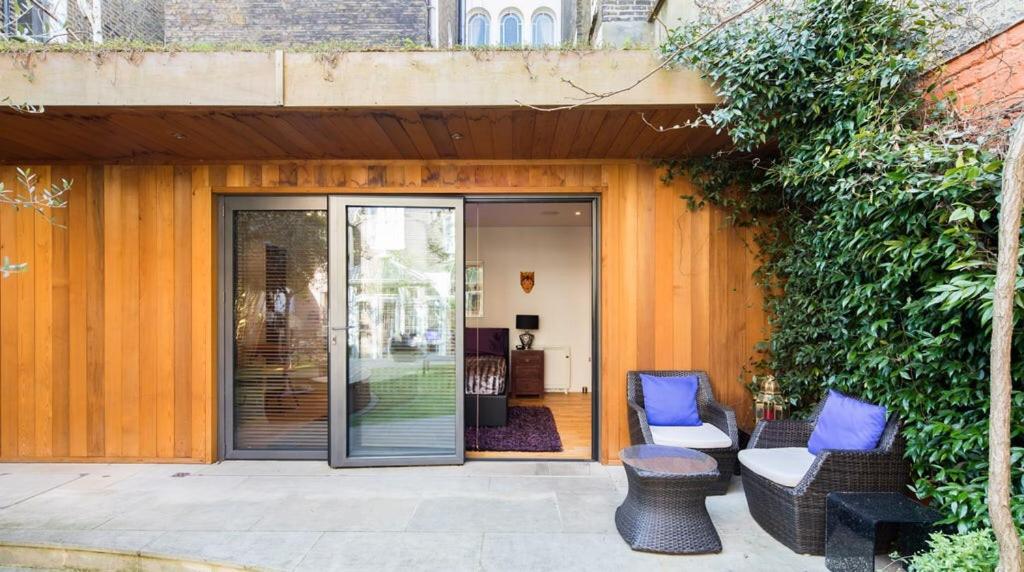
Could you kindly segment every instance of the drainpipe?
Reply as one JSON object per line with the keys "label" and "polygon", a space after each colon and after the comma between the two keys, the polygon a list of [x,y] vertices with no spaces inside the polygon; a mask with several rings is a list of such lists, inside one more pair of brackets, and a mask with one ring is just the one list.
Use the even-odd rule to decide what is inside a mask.
{"label": "drainpipe", "polygon": [[427,0],[428,24],[428,41],[429,45],[435,48],[439,47],[439,25],[438,0]]}
{"label": "drainpipe", "polygon": [[457,32],[456,43],[462,46],[464,42],[463,37],[465,9],[464,4],[464,0],[456,0]]}

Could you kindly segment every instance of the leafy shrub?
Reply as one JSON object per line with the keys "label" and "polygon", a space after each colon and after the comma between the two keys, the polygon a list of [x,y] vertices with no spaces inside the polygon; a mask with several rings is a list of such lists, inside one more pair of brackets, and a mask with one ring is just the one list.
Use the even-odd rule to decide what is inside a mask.
{"label": "leafy shrub", "polygon": [[[699,69],[715,86],[724,103],[702,117],[704,123],[730,134],[736,149],[708,159],[670,163],[670,176],[685,171],[701,189],[700,196],[688,198],[695,207],[708,202],[727,207],[738,224],[757,225],[761,263],[756,276],[765,289],[772,336],[757,367],[774,371],[797,413],[815,404],[829,386],[883,404],[904,419],[908,455],[914,470],[913,489],[965,530],[986,524],[988,369],[992,286],[994,282],[1001,158],[963,135],[941,105],[926,107],[921,75],[929,69],[931,22],[913,7],[893,0],[804,0],[792,3],[774,3],[682,50],[700,28],[676,29],[663,49],[666,56]],[[1013,509],[1016,520],[1024,522],[1024,391],[1013,393]],[[1018,311],[1013,377],[1024,378],[1024,312]]]}
{"label": "leafy shrub", "polygon": [[955,570],[961,572],[990,572],[996,569],[999,560],[997,543],[990,529],[982,529],[956,535],[946,535],[939,533],[932,534],[929,541],[929,549],[913,558],[911,562],[910,572],[946,572]]}

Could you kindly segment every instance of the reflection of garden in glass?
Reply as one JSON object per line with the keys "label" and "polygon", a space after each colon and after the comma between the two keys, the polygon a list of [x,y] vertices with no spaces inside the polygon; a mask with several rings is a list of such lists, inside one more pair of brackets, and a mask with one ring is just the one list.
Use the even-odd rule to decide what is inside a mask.
{"label": "reflection of garden in glass", "polygon": [[456,232],[454,210],[447,208],[385,207],[349,207],[347,211],[348,233],[347,263],[348,371],[349,450],[351,456],[453,454],[455,444],[457,391],[455,366],[457,289]]}
{"label": "reflection of garden in glass", "polygon": [[352,426],[385,423],[398,420],[419,419],[434,417],[454,416],[456,403],[452,397],[455,387],[454,362],[435,362],[428,365],[426,370],[420,369],[413,370],[388,367],[377,368],[373,370],[367,383],[375,400],[371,407],[351,417]]}
{"label": "reflection of garden in glass", "polygon": [[325,211],[254,210],[233,212],[233,379],[234,447],[238,449],[325,449],[327,437],[327,348],[326,344],[327,292],[327,228]]}

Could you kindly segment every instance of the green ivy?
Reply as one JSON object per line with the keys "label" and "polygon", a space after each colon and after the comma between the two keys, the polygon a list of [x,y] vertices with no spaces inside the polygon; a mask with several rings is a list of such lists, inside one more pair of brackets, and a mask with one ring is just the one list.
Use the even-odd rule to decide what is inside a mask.
{"label": "green ivy", "polygon": [[[796,412],[808,409],[831,387],[883,404],[904,419],[916,495],[933,503],[965,530],[986,524],[988,369],[992,287],[994,280],[1002,158],[959,132],[942,102],[925,106],[929,88],[921,86],[932,51],[933,22],[913,5],[884,0],[800,0],[793,3],[773,3],[681,51],[702,29],[698,26],[676,29],[662,49],[667,57],[700,70],[716,87],[723,103],[701,117],[704,123],[731,136],[735,149],[710,158],[670,162],[669,176],[684,172],[696,181],[701,196],[685,197],[695,209],[707,202],[729,209],[736,224],[756,225],[761,261],[756,277],[765,290],[772,334],[758,367],[775,371]],[[1014,516],[1024,523],[1024,394],[1018,384],[1013,396]],[[1013,378],[1024,380],[1024,312],[1018,312]]]}
{"label": "green ivy", "polygon": [[951,571],[966,572],[990,572],[996,570],[999,561],[998,546],[990,529],[982,529],[957,535],[948,535],[937,533],[931,534],[928,550],[914,557],[911,562],[910,568],[911,572],[947,572]]}

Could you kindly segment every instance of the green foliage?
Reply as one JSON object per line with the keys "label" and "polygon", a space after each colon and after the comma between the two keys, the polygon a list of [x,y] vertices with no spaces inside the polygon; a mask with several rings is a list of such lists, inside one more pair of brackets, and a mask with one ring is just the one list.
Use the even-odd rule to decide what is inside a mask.
{"label": "green foliage", "polygon": [[996,569],[998,562],[998,546],[990,529],[983,529],[957,535],[932,534],[929,543],[929,549],[913,558],[910,568],[911,572],[946,572],[954,570],[962,572],[990,572]]}
{"label": "green foliage", "polygon": [[[663,49],[667,55],[696,68],[715,83],[724,103],[702,117],[706,124],[730,134],[737,149],[709,159],[670,163],[670,174],[685,172],[696,180],[702,196],[687,198],[695,208],[708,201],[730,210],[736,223],[758,225],[761,264],[756,276],[765,289],[772,333],[760,368],[774,370],[795,411],[807,410],[830,387],[882,403],[904,419],[916,495],[930,500],[964,530],[986,524],[988,369],[992,286],[994,282],[1001,158],[958,132],[941,103],[926,109],[921,77],[929,67],[931,22],[914,7],[889,0],[804,0],[794,3],[778,3],[715,33],[688,50],[677,50],[700,30],[677,29]],[[1024,391],[1013,393],[1014,516],[1024,522]],[[1018,319],[1013,378],[1024,379],[1024,319]]]}
{"label": "green foliage", "polygon": [[[11,208],[16,211],[30,210],[54,223],[52,211],[58,208],[64,208],[68,205],[65,197],[70,190],[72,182],[65,180],[50,185],[38,186],[38,176],[29,168],[19,168],[17,170],[17,186],[10,188],[0,181],[0,208]],[[5,255],[0,262],[0,279],[7,278],[13,274],[24,272],[28,269],[27,263],[14,263]],[[15,110],[30,113],[41,113],[43,109],[25,105],[13,105],[5,98],[0,102]]]}

